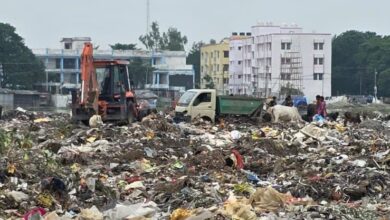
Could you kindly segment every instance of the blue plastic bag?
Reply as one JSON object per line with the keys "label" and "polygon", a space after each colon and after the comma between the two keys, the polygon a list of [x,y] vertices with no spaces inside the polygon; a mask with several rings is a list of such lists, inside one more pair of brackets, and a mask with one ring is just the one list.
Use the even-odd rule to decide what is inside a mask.
{"label": "blue plastic bag", "polygon": [[313,116],[313,121],[315,122],[324,123],[325,119],[324,117],[318,114],[317,114]]}

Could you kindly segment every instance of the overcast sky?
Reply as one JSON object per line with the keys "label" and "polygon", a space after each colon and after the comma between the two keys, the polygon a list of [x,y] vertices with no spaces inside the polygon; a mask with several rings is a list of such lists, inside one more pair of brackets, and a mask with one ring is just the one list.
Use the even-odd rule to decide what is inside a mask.
{"label": "overcast sky", "polygon": [[[295,23],[303,27],[305,31],[327,32],[333,34],[338,34],[347,30],[373,31],[383,35],[390,35],[390,0],[255,0],[150,0],[150,7],[151,21],[157,21],[163,31],[172,26],[177,28],[189,38],[189,45],[196,41],[208,41],[212,38],[219,40],[233,32],[250,31],[250,27],[260,21],[277,23]],[[92,37],[93,43],[98,45],[102,48],[108,48],[108,44],[121,43],[136,43],[141,46],[138,37],[146,32],[146,0],[0,0],[0,22],[9,23],[14,26],[30,48],[60,48],[59,40],[63,37],[86,36]]]}

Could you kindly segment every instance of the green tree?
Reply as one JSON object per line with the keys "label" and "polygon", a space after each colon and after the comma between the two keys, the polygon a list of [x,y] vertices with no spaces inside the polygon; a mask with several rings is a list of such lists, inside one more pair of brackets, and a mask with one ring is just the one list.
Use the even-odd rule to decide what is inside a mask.
{"label": "green tree", "polygon": [[206,75],[203,77],[203,81],[204,79],[206,83],[205,86],[206,89],[214,89],[215,87],[212,77],[208,75]]}
{"label": "green tree", "polygon": [[32,89],[35,83],[43,82],[45,77],[44,71],[44,67],[41,61],[39,61],[28,47],[24,43],[22,37],[17,34],[14,27],[8,24],[0,23],[0,63],[3,67],[3,73],[4,75],[1,83],[2,87],[6,87],[14,89]]}
{"label": "green tree", "polygon": [[112,48],[110,49],[117,50],[137,50],[137,48],[136,44],[125,44],[117,43],[113,45],[108,45]]}
{"label": "green tree", "polygon": [[161,49],[162,39],[160,32],[158,23],[157,22],[153,22],[151,26],[151,31],[145,35],[141,35],[139,38],[139,39],[141,42],[147,49],[152,50],[157,50]]}
{"label": "green tree", "polygon": [[201,41],[199,42],[194,42],[190,51],[187,57],[187,61],[186,59],[187,64],[192,65],[193,65],[194,70],[195,74],[195,88],[200,88],[200,77],[201,79],[200,72],[200,63],[201,55],[200,51],[201,47],[205,44]]}
{"label": "green tree", "polygon": [[377,81],[379,96],[387,96],[390,92],[390,86],[385,86],[388,80],[390,65],[390,36],[381,36],[371,32],[348,31],[337,36],[333,39],[333,52],[332,81],[332,89],[334,94],[351,94],[374,95],[375,72],[378,72]]}
{"label": "green tree", "polygon": [[142,35],[138,38],[141,42],[147,49],[152,50],[161,50],[180,51],[184,51],[184,47],[187,43],[188,41],[186,36],[182,36],[181,32],[176,29],[177,28],[170,27],[167,32],[160,33],[159,26],[157,22],[153,22],[151,26],[151,31],[145,35]]}
{"label": "green tree", "polygon": [[180,30],[179,32],[176,28],[170,27],[167,33],[163,33],[162,40],[162,48],[163,50],[178,51],[182,51],[186,50],[184,49],[185,43],[186,45],[188,41],[186,36],[182,36]]}
{"label": "green tree", "polygon": [[348,94],[352,95],[360,93],[360,80],[365,81],[366,78],[370,78],[367,75],[368,70],[365,62],[363,62],[366,51],[362,48],[362,44],[368,41],[368,40],[377,36],[375,33],[371,32],[348,31],[334,37],[332,41],[332,89],[333,95],[342,94]]}
{"label": "green tree", "polygon": [[136,58],[132,60],[131,59],[129,66],[128,65],[129,72],[129,76],[133,82],[135,87],[136,88],[140,89],[144,89],[145,88],[145,84],[149,83],[150,85],[152,78],[151,80],[152,73],[154,69],[151,65],[150,60],[144,60],[140,58]]}
{"label": "green tree", "polygon": [[378,77],[378,95],[381,97],[390,97],[390,90],[389,86],[390,84],[390,68],[388,68],[380,73]]}

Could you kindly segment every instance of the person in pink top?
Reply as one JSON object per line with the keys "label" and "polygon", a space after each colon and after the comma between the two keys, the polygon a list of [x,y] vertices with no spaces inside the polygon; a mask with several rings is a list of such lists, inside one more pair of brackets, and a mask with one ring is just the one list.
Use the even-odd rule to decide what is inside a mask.
{"label": "person in pink top", "polygon": [[320,115],[325,118],[326,116],[327,118],[326,104],[323,96],[320,96],[317,110],[317,114]]}

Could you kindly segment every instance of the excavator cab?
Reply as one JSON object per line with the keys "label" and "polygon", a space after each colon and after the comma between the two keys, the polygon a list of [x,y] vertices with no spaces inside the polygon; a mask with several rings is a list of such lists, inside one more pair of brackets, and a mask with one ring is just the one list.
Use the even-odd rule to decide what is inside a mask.
{"label": "excavator cab", "polygon": [[122,92],[127,91],[131,91],[131,87],[130,82],[128,77],[127,66],[128,62],[122,61],[114,61],[110,62],[105,61],[101,62],[95,62],[95,68],[99,90],[99,100],[112,101],[116,100]]}
{"label": "excavator cab", "polygon": [[72,120],[87,122],[92,115],[98,114],[102,117],[103,121],[121,121],[131,123],[138,117],[138,112],[136,98],[132,89],[128,71],[128,61],[116,60],[102,60],[94,61],[92,54],[92,44],[86,43],[82,54],[81,69],[82,82],[80,91],[76,91],[72,93]]}

